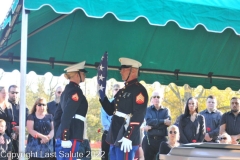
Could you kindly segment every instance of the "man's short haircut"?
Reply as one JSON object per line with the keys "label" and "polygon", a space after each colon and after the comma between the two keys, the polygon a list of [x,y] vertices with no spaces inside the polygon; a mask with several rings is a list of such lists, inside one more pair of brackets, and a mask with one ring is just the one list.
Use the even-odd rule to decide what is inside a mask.
{"label": "man's short haircut", "polygon": [[120,88],[120,85],[118,84],[114,84],[113,87],[113,89],[117,87],[118,88]]}
{"label": "man's short haircut", "polygon": [[206,100],[211,99],[215,99],[216,101],[216,97],[212,95],[209,95]]}
{"label": "man's short haircut", "polygon": [[236,97],[232,97],[231,100],[236,99],[236,100],[240,100],[240,98]]}
{"label": "man's short haircut", "polygon": [[18,86],[16,85],[10,85],[8,89],[8,92],[10,92],[10,89],[13,88],[18,88]]}

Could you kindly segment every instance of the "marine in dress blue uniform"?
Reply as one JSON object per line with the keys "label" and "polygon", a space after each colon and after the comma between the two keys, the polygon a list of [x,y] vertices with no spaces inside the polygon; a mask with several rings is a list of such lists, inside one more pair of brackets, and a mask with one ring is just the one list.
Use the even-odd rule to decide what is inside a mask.
{"label": "marine in dress blue uniform", "polygon": [[107,97],[106,97],[100,102],[108,115],[113,115],[111,125],[107,137],[106,141],[110,144],[110,152],[109,150],[111,160],[119,160],[128,159],[132,160],[139,146],[140,142],[140,127],[144,119],[146,111],[148,100],[148,95],[146,89],[138,82],[137,78],[139,74],[139,68],[141,65],[141,63],[135,60],[127,58],[120,58],[119,60],[121,64],[120,71],[122,78],[125,82],[125,87],[119,90],[117,94],[114,97],[114,101],[110,102]]}
{"label": "marine in dress blue uniform", "polygon": [[60,102],[54,116],[54,126],[56,142],[55,148],[56,150],[56,156],[58,160],[63,160],[67,159],[72,160],[81,159],[82,155],[78,152],[79,150],[80,142],[83,141],[84,125],[88,108],[88,104],[86,98],[83,93],[79,85],[80,82],[84,82],[86,70],[84,69],[85,61],[80,63],[76,64],[65,69],[66,73],[65,72],[65,77],[71,81],[67,84],[61,96]]}

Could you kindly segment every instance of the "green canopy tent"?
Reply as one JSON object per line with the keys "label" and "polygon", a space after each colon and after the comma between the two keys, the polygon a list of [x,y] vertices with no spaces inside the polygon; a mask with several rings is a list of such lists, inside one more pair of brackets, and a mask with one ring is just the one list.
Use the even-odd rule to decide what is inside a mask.
{"label": "green canopy tent", "polygon": [[[157,0],[149,2],[143,0],[127,2],[127,1],[80,1],[65,0],[60,2],[56,0],[41,0],[37,1],[25,0],[25,8],[30,11],[28,21],[28,34],[27,59],[28,57],[27,71],[34,71],[38,74],[44,74],[49,71],[54,75],[59,75],[63,73],[63,69],[68,65],[84,60],[86,60],[87,65],[90,69],[88,77],[96,76],[95,63],[98,62],[105,51],[109,51],[109,76],[121,80],[117,68],[119,65],[118,58],[123,57],[127,57],[136,59],[142,62],[142,71],[140,79],[148,83],[152,83],[157,80],[162,84],[168,84],[171,82],[181,86],[188,83],[192,88],[202,84],[206,89],[216,85],[220,90],[230,86],[234,91],[240,89],[240,79],[239,65],[240,51],[240,15],[240,1],[233,0],[225,1],[207,1],[165,0],[161,1]],[[11,15],[12,19],[9,27],[7,19],[2,26],[0,44],[0,67],[7,71],[11,71],[14,69],[19,69],[21,32],[21,15],[13,22],[15,14]]]}
{"label": "green canopy tent", "polygon": [[[89,72],[88,77],[96,76],[96,62],[98,62],[105,51],[109,51],[109,78],[114,78],[120,81],[120,77],[117,69],[119,65],[118,58],[123,57],[135,58],[143,63],[140,79],[148,83],[158,81],[162,84],[169,84],[171,81],[178,85],[188,84],[193,87],[199,85],[203,85],[206,89],[216,85],[220,90],[230,86],[234,91],[240,89],[240,74],[239,70],[240,66],[239,62],[240,56],[240,36],[240,0],[234,0],[223,1],[215,0],[210,1],[206,0],[154,0],[150,1],[140,0],[135,0],[130,2],[126,0],[98,1],[90,0],[41,0],[35,1],[29,0],[25,0],[22,17],[17,15],[21,13],[22,1],[15,0],[13,7],[14,14],[10,13],[4,22],[1,26],[0,37],[0,67],[7,71],[11,71],[19,68],[21,60],[21,83],[24,87],[24,76],[26,71],[34,71],[38,74],[43,74],[50,71],[54,75],[60,75],[66,66],[81,61],[86,60]],[[25,93],[21,90],[21,106],[25,106]],[[20,142],[23,142],[24,130],[20,137]],[[24,152],[24,146],[20,146],[20,152]],[[21,122],[20,126],[24,126],[24,121]],[[22,116],[21,120],[24,120],[24,116]],[[24,111],[20,114],[24,115]]]}

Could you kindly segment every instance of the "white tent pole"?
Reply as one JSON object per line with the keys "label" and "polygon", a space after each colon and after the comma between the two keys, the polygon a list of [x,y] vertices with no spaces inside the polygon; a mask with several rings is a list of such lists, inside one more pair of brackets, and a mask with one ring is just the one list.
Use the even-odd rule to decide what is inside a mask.
{"label": "white tent pole", "polygon": [[24,5],[24,0],[23,0],[22,13],[21,40],[21,49],[20,68],[20,107],[19,126],[19,152],[21,155],[19,158],[19,160],[25,160],[25,137],[26,111],[26,75],[27,57],[27,40],[28,22],[28,15],[25,10]]}

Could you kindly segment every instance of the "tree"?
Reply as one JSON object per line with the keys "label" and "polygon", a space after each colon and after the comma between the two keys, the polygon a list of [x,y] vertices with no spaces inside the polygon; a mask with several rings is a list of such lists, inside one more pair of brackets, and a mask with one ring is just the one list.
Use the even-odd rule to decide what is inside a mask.
{"label": "tree", "polygon": [[88,138],[91,140],[97,140],[97,141],[101,140],[102,133],[100,132],[99,134],[98,130],[100,129],[102,132],[102,128],[100,116],[101,104],[100,105],[98,97],[89,97],[87,98],[88,102],[88,106],[87,119],[87,127],[88,125],[87,132]]}

